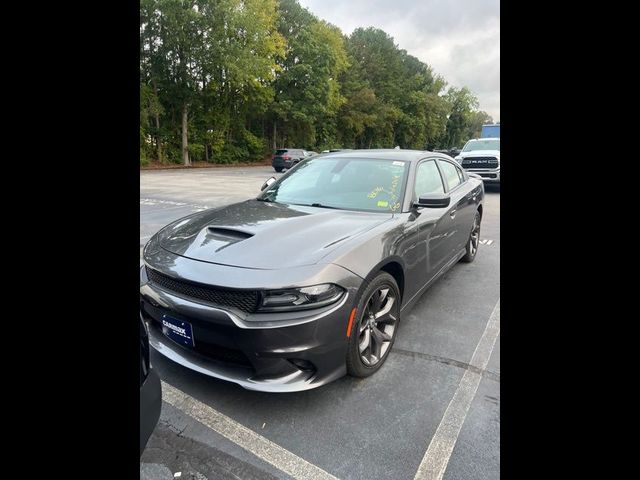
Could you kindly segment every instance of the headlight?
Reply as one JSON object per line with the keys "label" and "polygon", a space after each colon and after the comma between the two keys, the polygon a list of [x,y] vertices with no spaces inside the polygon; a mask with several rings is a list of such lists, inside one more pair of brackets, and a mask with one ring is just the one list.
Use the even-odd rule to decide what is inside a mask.
{"label": "headlight", "polygon": [[272,290],[263,292],[258,312],[269,312],[282,311],[303,310],[321,307],[335,302],[342,297],[345,289],[333,284],[322,284],[313,286],[292,289]]}

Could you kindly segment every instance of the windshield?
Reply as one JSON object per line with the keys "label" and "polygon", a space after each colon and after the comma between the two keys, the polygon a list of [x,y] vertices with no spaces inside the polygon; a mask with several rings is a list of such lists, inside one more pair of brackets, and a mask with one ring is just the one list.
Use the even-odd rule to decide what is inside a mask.
{"label": "windshield", "polygon": [[400,211],[409,166],[407,162],[380,159],[342,158],[335,157],[327,158],[320,157],[305,160],[260,195],[258,200],[291,204],[364,211],[391,212]]}
{"label": "windshield", "polygon": [[500,150],[500,140],[492,139],[485,139],[483,140],[470,140],[465,146],[462,151],[465,152],[480,150]]}

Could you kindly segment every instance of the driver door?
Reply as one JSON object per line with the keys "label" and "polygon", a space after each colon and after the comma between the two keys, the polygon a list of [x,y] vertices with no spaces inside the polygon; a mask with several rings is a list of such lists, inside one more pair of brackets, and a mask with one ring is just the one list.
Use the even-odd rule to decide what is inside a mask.
{"label": "driver door", "polygon": [[[426,234],[426,276],[424,283],[430,281],[440,270],[450,258],[451,248],[451,234],[455,220],[449,214],[449,208],[418,208],[419,216],[414,220],[420,223],[420,230]],[[414,202],[422,195],[438,193],[445,194],[444,182],[435,159],[427,159],[418,164],[416,171],[414,190]]]}

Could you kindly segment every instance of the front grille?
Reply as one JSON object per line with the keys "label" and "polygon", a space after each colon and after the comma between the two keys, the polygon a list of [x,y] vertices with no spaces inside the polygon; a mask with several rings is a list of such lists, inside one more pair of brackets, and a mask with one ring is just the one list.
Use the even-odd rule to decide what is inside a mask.
{"label": "front grille", "polygon": [[499,162],[496,157],[473,157],[463,159],[461,164],[463,168],[496,168],[499,166]]}
{"label": "front grille", "polygon": [[183,280],[179,280],[160,273],[147,267],[147,274],[150,282],[179,295],[180,296],[204,301],[222,307],[231,307],[247,313],[251,313],[255,311],[258,305],[259,295],[258,291],[246,290],[232,290],[200,284]]}

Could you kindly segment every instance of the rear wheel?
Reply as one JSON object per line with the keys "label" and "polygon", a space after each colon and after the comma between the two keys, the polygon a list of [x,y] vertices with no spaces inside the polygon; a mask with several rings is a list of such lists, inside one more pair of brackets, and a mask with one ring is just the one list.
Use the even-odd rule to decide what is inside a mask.
{"label": "rear wheel", "polygon": [[381,272],[369,283],[363,292],[358,303],[355,320],[351,327],[347,356],[347,370],[349,375],[362,378],[367,377],[378,371],[386,360],[394,342],[399,321],[400,309],[400,296],[398,287],[394,278],[386,272]]}
{"label": "rear wheel", "polygon": [[460,260],[467,263],[473,262],[477,253],[478,247],[479,246],[480,232],[481,216],[479,211],[477,211],[475,216],[474,221],[468,242],[466,248],[466,253],[464,257]]}

